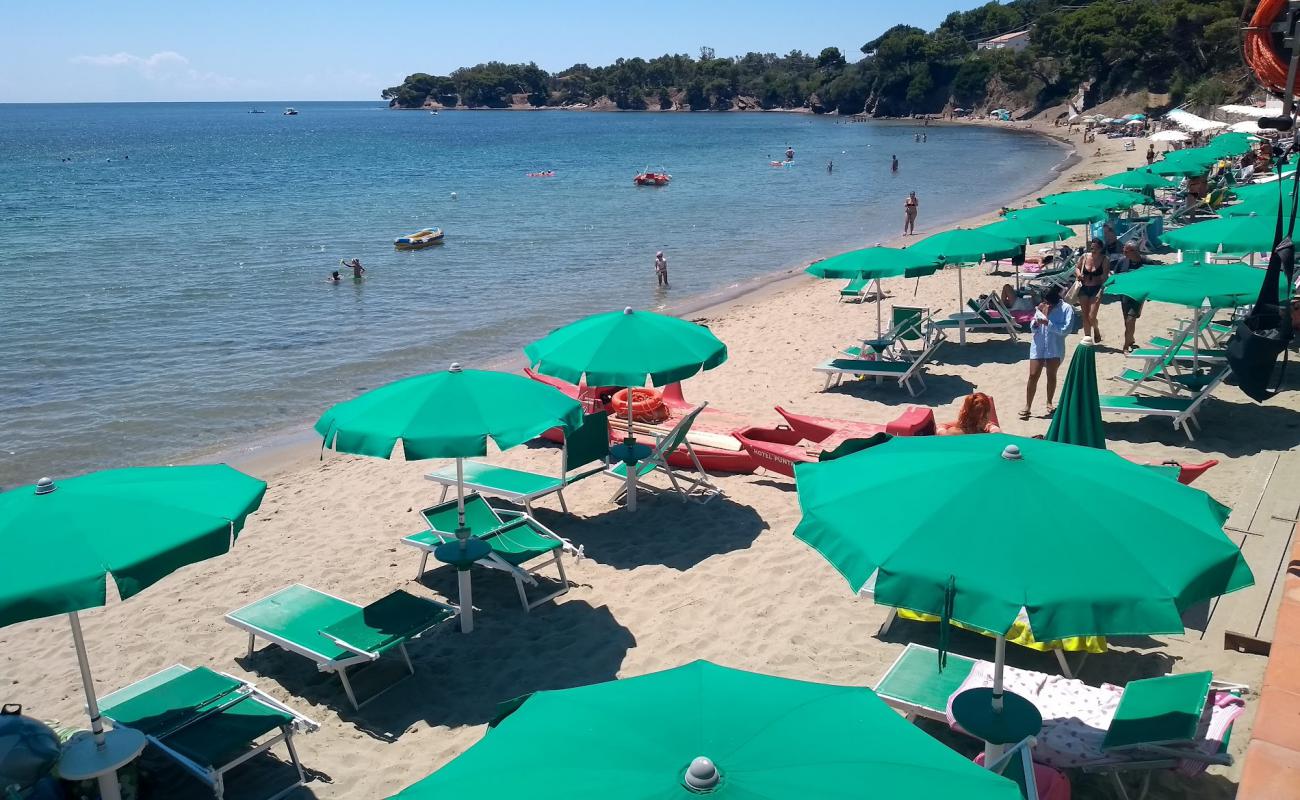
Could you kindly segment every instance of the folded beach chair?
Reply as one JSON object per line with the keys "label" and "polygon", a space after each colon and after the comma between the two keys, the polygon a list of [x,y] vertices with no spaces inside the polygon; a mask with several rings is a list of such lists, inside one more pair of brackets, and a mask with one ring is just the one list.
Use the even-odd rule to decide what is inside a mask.
{"label": "folded beach chair", "polygon": [[934,327],[925,340],[924,348],[910,360],[898,360],[847,358],[834,358],[815,367],[814,371],[826,374],[825,390],[833,384],[838,385],[845,376],[861,378],[876,378],[878,382],[885,378],[895,380],[900,387],[906,388],[911,396],[919,394],[913,386],[913,381],[920,385],[920,389],[924,392],[923,368],[933,357],[945,337],[942,330]]}
{"label": "folded beach chair", "polygon": [[936,321],[934,327],[945,330],[957,330],[963,326],[967,332],[998,332],[1007,333],[1015,342],[1019,339],[1012,316],[995,293],[991,292],[978,300],[972,299],[967,301],[969,311],[952,314],[947,319]]}
{"label": "folded beach chair", "polygon": [[869,287],[872,282],[870,279],[860,276],[848,280],[850,281],[840,290],[840,301],[847,299],[854,299],[860,301],[865,298]]}
{"label": "folded beach chair", "polygon": [[263,800],[278,800],[305,783],[305,775],[292,739],[295,734],[317,731],[319,725],[258,690],[253,684],[209,669],[175,665],[100,698],[100,712],[117,727],[132,728],[144,734],[152,745],[209,786],[217,800],[223,799],[228,773],[283,741],[296,774],[296,780]]}
{"label": "folded beach chair", "polygon": [[1134,394],[1122,395],[1103,395],[1099,396],[1101,412],[1106,413],[1170,417],[1175,428],[1183,430],[1190,441],[1194,440],[1193,427],[1200,427],[1195,415],[1202,403],[1212,394],[1228,373],[1227,367],[1205,377],[1203,386],[1190,397],[1179,397],[1165,396],[1153,397]]}
{"label": "folded beach chair", "polygon": [[[471,535],[487,543],[491,549],[489,555],[477,563],[487,568],[505,572],[514,579],[520,600],[525,612],[568,591],[569,587],[562,559],[565,550],[579,557],[580,550],[525,513],[494,509],[476,492],[465,497],[465,523]],[[430,529],[404,537],[401,541],[420,550],[421,556],[417,579],[423,576],[430,555],[438,545],[457,540],[458,514],[457,502],[452,500],[420,511]],[[529,600],[525,587],[540,585],[532,573],[551,564],[555,565],[559,574],[560,588],[541,598]]]}
{"label": "folded beach chair", "polygon": [[[677,492],[683,501],[691,499],[704,503],[723,493],[711,480],[701,464],[688,438],[691,427],[708,403],[704,402],[688,412],[663,437],[656,437],[656,443],[650,454],[636,465],[635,484],[653,493],[656,488],[640,480],[655,471],[663,472],[670,482],[673,491]],[[620,480],[620,488],[610,500],[616,503],[626,495],[627,466],[620,462],[613,462],[605,472]],[[668,456],[680,448],[687,454],[693,466],[694,474],[690,475],[672,466],[668,461]]]}
{"label": "folded beach chair", "polygon": [[[248,655],[253,655],[256,639],[260,638],[312,660],[322,672],[337,672],[349,701],[356,710],[360,708],[347,674],[347,668],[374,662],[391,650],[399,650],[410,674],[415,674],[405,644],[432,630],[442,628],[460,614],[454,607],[415,596],[399,590],[363,607],[301,584],[294,584],[227,614],[226,621],[249,634]],[[394,684],[390,684],[364,702],[369,702]]]}
{"label": "folded beach chair", "polygon": [[[523,505],[529,515],[533,513],[532,502],[555,493],[563,512],[569,512],[562,491],[569,485],[604,471],[609,451],[609,430],[607,413],[602,411],[587,415],[582,425],[565,437],[561,459],[561,474],[556,476],[497,466],[477,461],[467,460],[462,463],[465,488],[485,496],[500,498]],[[449,492],[458,484],[455,464],[427,473],[426,478],[442,485],[441,502],[446,500]]]}
{"label": "folded beach chair", "polygon": [[860,358],[871,355],[881,358],[905,359],[910,360],[916,356],[908,347],[907,342],[922,340],[933,321],[928,308],[901,306],[894,306],[891,311],[891,327],[879,337],[864,340],[860,346],[847,347],[841,351],[850,358]]}

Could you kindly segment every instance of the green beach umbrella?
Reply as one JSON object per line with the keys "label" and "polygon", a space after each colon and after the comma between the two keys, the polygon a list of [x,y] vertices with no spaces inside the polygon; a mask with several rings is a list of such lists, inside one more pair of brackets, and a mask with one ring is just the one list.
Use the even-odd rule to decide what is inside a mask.
{"label": "green beach umbrella", "polygon": [[1150,300],[1194,308],[1208,304],[1213,309],[1229,308],[1253,302],[1259,293],[1266,275],[1266,270],[1242,264],[1209,264],[1194,260],[1167,265],[1147,265],[1142,268],[1111,276],[1106,285],[1106,292],[1127,296],[1140,302]]}
{"label": "green beach umbrella", "polygon": [[1271,194],[1251,194],[1239,202],[1218,209],[1217,213],[1224,217],[1258,216],[1275,220],[1280,204],[1285,215],[1289,216],[1292,204],[1289,192],[1280,200],[1275,189]]}
{"label": "green beach umbrella", "polygon": [[1162,238],[1167,245],[1180,250],[1195,252],[1213,252],[1250,253],[1272,250],[1274,242],[1276,220],[1274,216],[1256,216],[1227,217],[1191,224],[1165,233]]}
{"label": "green beach umbrella", "polygon": [[1043,204],[1063,203],[1068,205],[1077,206],[1081,205],[1107,209],[1125,209],[1149,202],[1149,198],[1142,193],[1118,189],[1109,188],[1105,189],[1089,189],[1061,192],[1040,197],[1039,202]]}
{"label": "green beach umbrella", "polygon": [[103,798],[120,797],[115,768],[135,757],[145,744],[142,734],[126,729],[104,731],[77,612],[106,605],[110,579],[120,600],[129,599],[180,568],[227,553],[250,514],[260,506],[267,484],[224,465],[156,467],[109,470],[55,482],[47,478],[0,494],[0,627],[59,614],[68,614],[93,733],[67,746],[62,757],[63,775],[98,776]]}
{"label": "green beach umbrella", "polygon": [[605,798],[624,800],[684,800],[705,795],[725,800],[891,798],[902,797],[961,798],[965,800],[1015,800],[1021,796],[1015,783],[973,763],[903,719],[868,688],[811,683],[738,670],[698,661],[675,668],[637,677],[555,691],[541,691],[506,706],[507,712],[492,723],[481,740],[454,760],[395,796],[394,800],[439,800],[470,795],[478,800]]}
{"label": "green beach umbrella", "polygon": [[[502,450],[517,446],[556,426],[571,432],[583,424],[582,404],[554,388],[517,374],[465,369],[453,363],[449,370],[404,378],[330,407],[313,426],[322,437],[322,447],[353,454],[389,459],[400,440],[406,460],[455,458],[457,474],[458,537],[463,552],[469,552],[469,532],[465,524],[463,462],[466,457],[486,456],[489,438]],[[473,631],[472,590],[468,570],[458,568],[462,633]]]}
{"label": "green beach umbrella", "polygon": [[1030,244],[1059,241],[1073,237],[1074,231],[1069,228],[1056,222],[1014,218],[1009,218],[982,226],[977,229],[1001,238],[1007,238]]}
{"label": "green beach umbrella", "polygon": [[1216,136],[1203,148],[1206,152],[1224,156],[1233,157],[1244,154],[1252,148],[1254,142],[1259,141],[1258,137],[1244,132],[1228,132]]}
{"label": "green beach umbrella", "polygon": [[[1242,552],[1221,530],[1230,510],[1210,496],[1109,451],[994,433],[968,436],[898,437],[844,458],[795,466],[795,474],[802,518],[794,533],[828,560],[857,593],[874,578],[874,599],[882,604],[940,616],[997,636],[993,697],[1000,696],[1006,632],[1025,611],[1035,640],[1045,641],[1078,636],[1182,633],[1181,613],[1196,603],[1251,585],[1254,580]],[[1019,524],[980,525],[989,508],[1013,502]],[[1062,513],[1060,487],[1064,478],[1072,498],[1088,498]]]}
{"label": "green beach umbrella", "polygon": [[875,281],[876,287],[877,339],[882,335],[881,305],[879,298],[881,291],[879,280],[890,277],[919,277],[932,274],[943,266],[935,257],[902,249],[877,246],[846,252],[823,260],[809,266],[806,271],[813,276],[821,278],[851,279],[860,278]]}
{"label": "green beach umbrella", "polygon": [[[952,230],[931,235],[911,246],[908,250],[933,256],[952,264],[976,264],[989,260],[1014,257],[1023,251],[1023,242],[977,229],[956,228]],[[965,299],[961,268],[958,268],[959,313],[965,314]],[[961,344],[966,344],[964,321],[959,324],[959,340]]]}
{"label": "green beach umbrella", "polygon": [[1006,214],[1006,219],[1024,221],[1046,221],[1063,225],[1076,225],[1085,224],[1106,219],[1108,215],[1105,209],[1080,204],[1062,202],[1047,204],[1011,211]]}
{"label": "green beach umbrella", "polygon": [[[623,386],[629,389],[643,387],[647,381],[660,386],[686,379],[698,373],[721,365],[727,358],[727,347],[707,328],[675,317],[626,308],[622,311],[598,314],[567,325],[524,347],[530,365],[535,371],[574,383],[585,380],[589,386]],[[632,405],[628,402],[628,430],[624,445],[624,457],[627,464],[627,509],[634,512],[636,505]]]}
{"label": "green beach umbrella", "polygon": [[1205,152],[1198,148],[1171,152],[1148,168],[1155,174],[1165,176],[1197,176],[1202,175],[1219,159],[1217,155]]}
{"label": "green beach umbrella", "polygon": [[1099,185],[1149,194],[1158,189],[1177,188],[1177,183],[1154,173],[1147,169],[1141,169],[1122,172],[1103,177],[1094,181]]}
{"label": "green beach umbrella", "polygon": [[1291,191],[1291,184],[1284,180],[1280,186],[1278,181],[1233,186],[1230,190],[1231,194],[1240,202],[1267,200],[1273,201],[1275,210],[1279,195],[1289,199]]}
{"label": "green beach umbrella", "polygon": [[1046,436],[1047,441],[1104,449],[1106,445],[1101,413],[1095,363],[1095,352],[1091,339],[1085,336],[1074,351],[1067,375],[1060,389],[1060,397]]}
{"label": "green beach umbrella", "polygon": [[911,277],[919,270],[936,270],[942,265],[932,256],[906,249],[875,246],[842,253],[812,264],[805,271],[818,278],[850,279],[861,277],[869,279],[878,279],[903,276]]}

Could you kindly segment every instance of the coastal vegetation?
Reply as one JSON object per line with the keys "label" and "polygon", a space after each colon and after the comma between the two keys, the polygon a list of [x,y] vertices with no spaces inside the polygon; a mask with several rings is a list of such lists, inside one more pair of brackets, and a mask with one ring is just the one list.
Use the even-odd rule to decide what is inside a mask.
{"label": "coastal vegetation", "polygon": [[[380,93],[395,108],[433,106],[480,108],[533,107],[598,107],[634,110],[806,109],[811,112],[892,116],[1001,105],[1034,112],[1079,96],[1087,107],[1127,93],[1145,91],[1168,98],[1169,103],[1213,104],[1237,96],[1251,87],[1239,54],[1241,6],[1234,0],[1096,0],[1084,4],[1050,0],[1015,0],[950,14],[933,32],[901,24],[865,44],[853,60],[833,46],[815,55],[796,50],[784,55],[752,52],[739,57],[719,57],[707,46],[697,56],[674,54],[648,59],[622,58],[607,66],[574,65],[552,75],[535,64],[486,63],[462,68],[444,76],[416,73]],[[977,48],[980,41],[1026,28],[1032,33],[1028,47],[1018,51]]]}

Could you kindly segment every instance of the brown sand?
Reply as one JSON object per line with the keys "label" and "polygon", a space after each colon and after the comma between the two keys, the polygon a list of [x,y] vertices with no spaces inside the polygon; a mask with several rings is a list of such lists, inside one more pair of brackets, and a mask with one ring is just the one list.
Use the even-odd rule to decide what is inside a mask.
{"label": "brown sand", "polygon": [[[607,501],[615,483],[595,477],[566,492],[573,515],[561,515],[554,500],[543,502],[538,518],[585,548],[586,559],[570,569],[571,592],[525,616],[510,581],[499,573],[474,573],[478,629],[470,636],[449,632],[411,647],[417,674],[356,714],[347,704],[338,682],[299,657],[270,648],[245,658],[245,636],[223,622],[221,614],[297,580],[364,604],[399,587],[429,597],[455,598],[455,574],[445,567],[414,583],[418,556],[397,539],[422,527],[416,511],[438,500],[435,488],[421,477],[430,464],[334,456],[322,462],[300,457],[259,473],[271,482],[267,498],[230,555],[182,570],[134,599],[83,615],[90,657],[101,692],[120,686],[175,662],[206,666],[240,675],[322,723],[320,732],[299,739],[303,761],[316,776],[300,797],[374,798],[397,791],[447,762],[482,737],[497,703],[535,690],[563,688],[675,666],[699,658],[800,679],[873,685],[908,640],[934,644],[934,626],[902,622],[885,639],[875,636],[886,610],[854,595],[826,561],[790,535],[799,514],[792,480],[765,474],[719,478],[727,496],[701,507],[668,496],[646,499],[634,518]],[[872,304],[838,303],[838,282],[799,279],[702,313],[732,354],[725,366],[687,382],[686,396],[775,423],[774,404],[807,413],[883,422],[914,401],[896,387],[859,383],[825,393],[812,365],[875,327]],[[1222,458],[1197,485],[1231,504],[1250,474],[1251,458],[1267,447],[1290,448],[1297,438],[1294,392],[1265,407],[1250,403],[1228,386],[1202,415],[1206,433],[1192,446],[1165,421],[1109,421],[1106,428],[1114,450],[1146,460]],[[19,701],[35,716],[84,726],[83,702],[66,622],[57,617],[0,629],[0,671],[5,701]],[[1042,434],[1047,428],[1041,393],[1033,420],[1020,422],[1027,346],[975,333],[967,347],[945,344],[918,403],[934,405],[939,419],[952,419],[962,396],[976,389],[994,396],[1005,429],[1015,434]],[[1092,684],[1209,667],[1221,678],[1259,685],[1265,659],[1228,652],[1192,634],[1124,642],[1088,662],[1081,676]],[[1084,147],[1083,159],[1053,182],[1054,192],[1138,162],[1143,156],[1105,140]],[[887,281],[891,301],[949,312],[957,305],[955,275],[950,271],[919,281]],[[1192,780],[1161,778],[1170,796],[1231,797],[1238,768],[1226,768]],[[1097,360],[1102,377],[1119,371],[1121,325],[1117,303],[1101,311],[1105,344]],[[501,463],[549,472],[558,466],[558,449],[538,445],[492,456]],[[1178,309],[1149,303],[1138,335],[1162,334]],[[968,295],[998,288],[1008,279],[975,267],[964,272]],[[1009,492],[985,511],[991,523],[1022,525]],[[992,658],[992,640],[959,634],[953,647],[972,656]],[[1011,647],[1011,663],[1052,672],[1052,658]],[[1062,475],[1060,513],[1101,498],[1074,495]],[[1243,752],[1253,715],[1248,713],[1231,740],[1234,754]],[[1076,797],[1099,796],[1097,782],[1076,783]],[[930,730],[970,752],[972,744],[931,725]],[[918,234],[929,234],[923,196]]]}

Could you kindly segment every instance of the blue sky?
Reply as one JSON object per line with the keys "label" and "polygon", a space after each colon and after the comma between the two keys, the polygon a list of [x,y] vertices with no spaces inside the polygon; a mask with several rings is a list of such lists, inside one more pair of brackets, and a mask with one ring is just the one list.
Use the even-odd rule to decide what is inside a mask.
{"label": "blue sky", "polygon": [[532,61],[551,71],[576,63],[605,64],[621,56],[653,56],[668,52],[698,53],[700,46],[712,46],[719,56],[755,51],[819,50],[834,45],[853,58],[862,44],[892,25],[904,22],[931,29],[951,10],[978,6],[979,0],[912,0],[906,3],[877,0],[751,0],[628,2],[609,0],[437,2],[433,0],[314,0],[167,0],[6,0],[0,6],[0,102],[84,101],[377,99],[380,90],[417,71],[438,73],[487,60]]}

